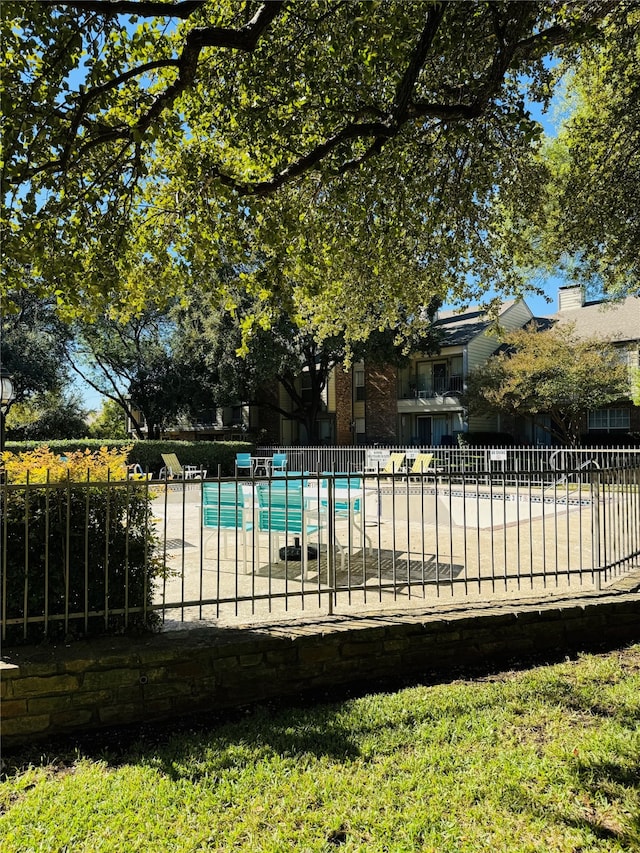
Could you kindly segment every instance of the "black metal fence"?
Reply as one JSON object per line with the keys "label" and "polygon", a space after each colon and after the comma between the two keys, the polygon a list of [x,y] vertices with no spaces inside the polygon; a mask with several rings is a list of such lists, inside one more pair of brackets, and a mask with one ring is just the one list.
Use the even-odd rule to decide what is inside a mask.
{"label": "black metal fence", "polygon": [[[579,458],[573,467],[554,467],[540,454],[527,459],[547,462],[544,467],[522,470],[526,457],[508,457],[503,469],[471,467],[468,455],[456,470],[438,465],[425,474],[412,474],[409,467],[388,476],[379,471],[323,474],[289,471],[288,476],[150,481],[3,484],[1,488],[0,573],[2,635],[6,642],[48,636],[66,636],[209,619],[232,622],[394,607],[407,608],[453,600],[506,600],[521,596],[597,590],[640,566],[640,457],[635,451],[613,457]],[[346,467],[337,447],[333,457],[319,460],[329,470]]]}

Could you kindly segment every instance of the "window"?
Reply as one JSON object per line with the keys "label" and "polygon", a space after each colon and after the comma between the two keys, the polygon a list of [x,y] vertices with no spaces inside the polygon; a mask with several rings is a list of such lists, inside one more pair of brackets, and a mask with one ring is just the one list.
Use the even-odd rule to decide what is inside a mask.
{"label": "window", "polygon": [[624,430],[628,431],[630,428],[630,410],[627,408],[613,408],[593,411],[589,412],[588,423],[589,431],[601,431]]}
{"label": "window", "polygon": [[301,379],[301,397],[304,403],[310,403],[313,399],[313,389],[311,373],[306,369],[302,374]]}
{"label": "window", "polygon": [[463,359],[461,355],[459,356],[455,356],[451,358],[450,365],[449,390],[452,391],[463,391]]}
{"label": "window", "polygon": [[365,400],[365,372],[363,368],[356,368],[354,371],[354,376],[355,398],[356,401],[361,401]]}

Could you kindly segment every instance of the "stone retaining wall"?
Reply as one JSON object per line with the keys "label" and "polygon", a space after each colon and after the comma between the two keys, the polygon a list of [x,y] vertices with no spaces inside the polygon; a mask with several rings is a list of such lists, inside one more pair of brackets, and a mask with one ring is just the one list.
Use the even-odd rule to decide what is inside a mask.
{"label": "stone retaining wall", "polygon": [[329,617],[311,622],[299,619],[283,623],[236,628],[202,627],[137,638],[115,637],[77,642],[63,646],[18,648],[4,652],[0,672],[3,747],[8,748],[54,736],[128,723],[176,718],[196,712],[204,713],[356,682],[441,675],[461,666],[513,660],[523,656],[640,642],[640,594],[620,592],[556,601],[523,601],[506,605],[428,609],[418,612],[386,612],[354,617]]}

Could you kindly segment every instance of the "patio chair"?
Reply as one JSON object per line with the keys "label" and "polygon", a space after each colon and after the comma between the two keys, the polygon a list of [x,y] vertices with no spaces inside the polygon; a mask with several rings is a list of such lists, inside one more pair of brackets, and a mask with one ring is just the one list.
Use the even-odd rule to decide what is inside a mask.
{"label": "patio chair", "polygon": [[236,453],[235,462],[235,473],[237,477],[242,472],[244,472],[251,477],[254,471],[253,461],[251,453],[245,452]]}
{"label": "patio chair", "polygon": [[365,468],[365,472],[370,473],[378,473],[382,475],[394,475],[402,472],[406,455],[404,452],[398,452],[394,453],[391,453],[385,464],[382,468],[370,466]]}
{"label": "patio chair", "polygon": [[[256,489],[258,508],[257,516],[259,532],[268,533],[276,554],[276,563],[281,559],[301,559],[303,576],[306,574],[309,557],[314,558],[313,553],[316,549],[310,549],[307,543],[307,537],[321,530],[321,512],[314,513],[306,508],[303,483],[281,479],[258,485]],[[291,552],[286,543],[287,537],[294,534],[295,544]],[[280,549],[279,544],[281,535],[285,536],[285,546]],[[289,557],[293,550],[299,550],[300,556]]]}
{"label": "patio chair", "polygon": [[170,479],[174,478],[183,479],[193,479],[200,476],[204,478],[207,474],[206,470],[194,465],[182,465],[179,461],[176,453],[169,453],[165,454],[161,454],[164,465],[161,469],[159,475],[159,479]]}
{"label": "patio chair", "polygon": [[[212,535],[208,537],[207,542],[215,535],[221,532],[223,541],[223,555],[226,559],[228,552],[228,534],[231,529],[241,534],[243,550],[243,562],[246,573],[247,569],[247,534],[253,530],[252,513],[252,507],[245,503],[244,493],[241,485],[233,482],[205,482],[202,487],[202,520],[203,528],[213,530]],[[203,546],[203,555],[206,559],[206,542]],[[238,538],[236,533],[236,544]]]}
{"label": "patio chair", "polygon": [[278,471],[286,471],[287,467],[287,453],[276,453],[272,455],[271,466],[271,471],[274,473]]}
{"label": "patio chair", "polygon": [[127,478],[137,480],[149,480],[153,477],[151,473],[147,473],[143,470],[142,466],[138,463],[133,463],[128,465],[127,466]]}
{"label": "patio chair", "polygon": [[413,477],[418,477],[424,474],[436,474],[443,469],[436,468],[434,461],[434,453],[418,453],[411,467],[407,473],[408,478]]}

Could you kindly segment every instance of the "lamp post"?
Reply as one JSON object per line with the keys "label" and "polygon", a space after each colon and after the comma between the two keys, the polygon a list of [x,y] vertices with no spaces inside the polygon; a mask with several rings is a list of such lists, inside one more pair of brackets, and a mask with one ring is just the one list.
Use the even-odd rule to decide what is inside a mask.
{"label": "lamp post", "polygon": [[0,367],[0,454],[4,451],[5,437],[5,417],[9,407],[14,399],[15,393],[13,381],[9,375]]}

